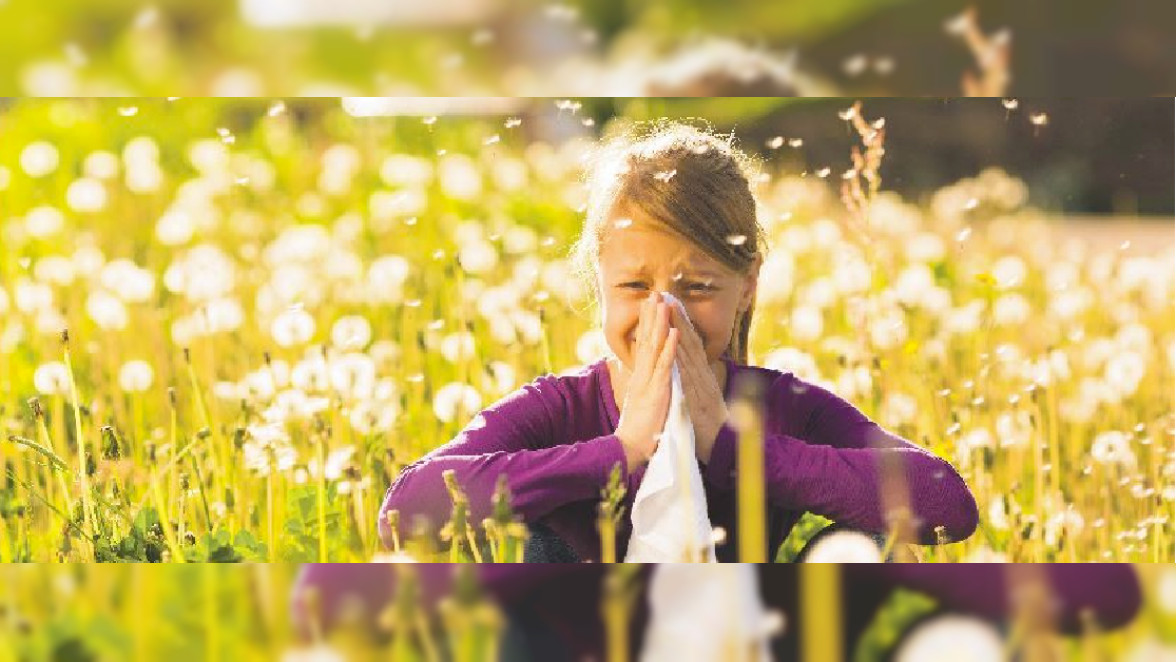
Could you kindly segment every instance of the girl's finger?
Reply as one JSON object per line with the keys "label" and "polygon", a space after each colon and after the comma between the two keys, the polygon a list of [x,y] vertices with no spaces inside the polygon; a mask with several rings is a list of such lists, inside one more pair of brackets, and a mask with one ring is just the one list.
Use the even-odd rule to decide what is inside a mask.
{"label": "girl's finger", "polygon": [[[667,334],[666,341],[663,346],[654,370],[654,377],[662,380],[667,376],[671,369],[675,359],[676,350],[680,333],[677,328],[670,328]],[[659,383],[664,383],[664,381],[659,381]]]}

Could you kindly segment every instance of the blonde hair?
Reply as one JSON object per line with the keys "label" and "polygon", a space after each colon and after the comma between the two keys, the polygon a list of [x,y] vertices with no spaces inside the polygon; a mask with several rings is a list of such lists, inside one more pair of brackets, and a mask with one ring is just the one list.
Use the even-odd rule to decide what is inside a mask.
{"label": "blonde hair", "polygon": [[[751,158],[734,147],[734,135],[719,136],[708,127],[700,128],[677,121],[663,120],[621,128],[614,136],[605,138],[586,174],[589,194],[583,231],[571,251],[571,261],[576,273],[586,280],[595,302],[600,304],[597,286],[599,253],[609,221],[617,213],[638,211],[671,232],[693,243],[703,252],[738,273],[746,273],[762,254],[766,236],[756,217],[756,202],[752,188],[758,177],[758,166]],[[737,315],[727,354],[739,363],[747,363],[747,345],[755,303],[754,295],[748,308]]]}

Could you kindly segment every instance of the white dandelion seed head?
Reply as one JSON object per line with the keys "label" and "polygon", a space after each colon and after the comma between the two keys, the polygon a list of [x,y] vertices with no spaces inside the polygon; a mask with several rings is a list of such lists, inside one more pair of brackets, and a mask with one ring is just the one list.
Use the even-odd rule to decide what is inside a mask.
{"label": "white dandelion seed head", "polygon": [[451,423],[461,415],[466,415],[474,413],[481,407],[482,400],[479,392],[470,385],[457,382],[453,382],[443,386],[437,390],[433,402],[433,410],[438,419],[444,423]]}
{"label": "white dandelion seed head", "polygon": [[88,316],[100,327],[107,330],[121,330],[125,328],[129,320],[129,316],[125,305],[121,299],[104,290],[97,290],[90,293],[86,299],[85,308]]}
{"label": "white dandelion seed head", "polygon": [[442,189],[447,196],[460,200],[471,200],[481,194],[483,186],[482,175],[473,159],[463,154],[446,154],[439,160],[437,176]]}
{"label": "white dandelion seed head", "polygon": [[151,271],[141,268],[131,261],[126,259],[116,259],[104,265],[99,275],[99,280],[103,287],[126,302],[131,303],[140,303],[148,301],[153,297],[155,290],[155,276]]}
{"label": "white dandelion seed head", "polygon": [[608,355],[610,351],[606,338],[602,330],[598,328],[593,328],[583,333],[577,341],[576,346],[576,355],[579,362],[585,365],[595,362]]}
{"label": "white dandelion seed head", "polygon": [[315,330],[315,322],[312,316],[302,308],[295,308],[284,311],[275,318],[270,329],[271,335],[277,344],[282,347],[291,347],[307,343],[313,338]]}
{"label": "white dandelion seed head", "polygon": [[47,283],[37,282],[26,278],[22,278],[17,281],[13,292],[15,305],[18,310],[27,314],[49,309],[54,305],[54,291]]}
{"label": "white dandelion seed head", "polygon": [[889,425],[902,425],[914,422],[919,410],[915,398],[907,394],[899,392],[893,392],[887,394],[883,403],[883,417]]}
{"label": "white dandelion seed head", "polygon": [[780,347],[769,352],[763,359],[764,367],[783,373],[792,373],[802,380],[814,382],[820,381],[821,377],[815,359],[809,354],[799,349],[791,347]]}
{"label": "white dandelion seed head", "polygon": [[442,356],[451,363],[458,363],[472,359],[475,355],[476,346],[474,336],[466,330],[448,334],[441,340],[440,347]]}
{"label": "white dandelion seed head", "polygon": [[935,617],[918,626],[900,643],[895,656],[896,662],[930,662],[950,658],[957,662],[999,662],[1005,659],[1003,638],[993,625],[977,617],[949,614]]}
{"label": "white dandelion seed head", "polygon": [[331,326],[331,340],[333,345],[344,350],[361,350],[367,346],[372,336],[371,324],[366,317],[359,315],[350,315],[341,317]]}
{"label": "white dandelion seed head", "polygon": [[354,352],[336,358],[330,361],[328,368],[331,386],[339,395],[345,398],[357,400],[370,397],[375,386],[376,378],[376,370],[374,361],[365,353]]}
{"label": "white dandelion seed head", "polygon": [[865,534],[856,531],[842,530],[828,534],[815,542],[805,558],[805,562],[814,563],[881,563],[882,559],[880,551],[875,541]]}
{"label": "white dandelion seed head", "polygon": [[1114,390],[1122,399],[1134,395],[1146,373],[1146,361],[1141,354],[1128,350],[1118,352],[1110,357],[1106,364],[1104,372],[1104,380],[1107,386]]}
{"label": "white dandelion seed head", "polygon": [[19,160],[22,170],[29,176],[35,178],[43,177],[52,173],[57,169],[60,162],[59,150],[51,143],[44,141],[37,141],[27,144],[20,154]]}
{"label": "white dandelion seed head", "polygon": [[823,312],[817,307],[805,305],[798,305],[793,310],[790,316],[788,329],[793,339],[802,342],[811,342],[817,340],[823,332],[824,326]]}
{"label": "white dandelion seed head", "polygon": [[128,393],[140,393],[146,391],[153,385],[154,373],[152,366],[144,360],[129,360],[122,365],[119,371],[118,380],[121,389]]}
{"label": "white dandelion seed head", "polygon": [[93,213],[102,211],[107,205],[107,194],[105,186],[100,180],[86,177],[82,177],[71,182],[66,190],[66,205],[75,212],[86,213]]}
{"label": "white dandelion seed head", "polygon": [[1030,303],[1024,296],[1015,292],[1002,295],[993,302],[993,319],[996,324],[1002,326],[1019,326],[1028,320],[1032,312]]}
{"label": "white dandelion seed head", "polygon": [[67,395],[69,391],[69,376],[66,366],[61,361],[51,361],[42,364],[35,369],[33,377],[34,388],[43,395]]}
{"label": "white dandelion seed head", "polygon": [[1170,615],[1176,615],[1176,569],[1166,568],[1162,572],[1156,587],[1157,606],[1164,612]]}
{"label": "white dandelion seed head", "polygon": [[[37,260],[33,270],[35,278],[39,281],[65,287],[71,285],[75,280],[77,275],[73,260],[57,255],[50,255]],[[5,312],[0,306],[0,313]]]}
{"label": "white dandelion seed head", "polygon": [[487,241],[480,239],[464,243],[458,250],[458,261],[464,271],[472,274],[481,275],[490,272],[498,263],[498,254],[493,244]]}
{"label": "white dandelion seed head", "polygon": [[112,152],[104,150],[98,150],[88,154],[83,162],[82,170],[86,177],[98,179],[112,179],[118,176],[120,165],[117,155]]}
{"label": "white dandelion seed head", "polygon": [[24,221],[25,230],[32,238],[41,239],[52,237],[61,231],[65,224],[65,216],[58,208],[50,206],[39,206],[30,210],[25,214]]}
{"label": "white dandelion seed head", "polygon": [[307,355],[292,367],[290,375],[290,383],[294,388],[308,392],[323,392],[330,388],[331,380],[329,368],[327,363],[315,348],[307,348]]}
{"label": "white dandelion seed head", "polygon": [[1099,434],[1093,440],[1090,453],[1095,461],[1107,466],[1118,465],[1126,469],[1134,468],[1136,464],[1136,457],[1131,447],[1129,436],[1120,431],[1107,431]]}
{"label": "white dandelion seed head", "polygon": [[68,324],[66,319],[62,313],[52,308],[45,308],[36,312],[36,317],[34,323],[34,328],[38,334],[57,336],[63,329],[67,328]]}
{"label": "white dandelion seed head", "polygon": [[495,361],[490,364],[490,370],[494,388],[497,393],[507,393],[512,391],[516,388],[517,382],[517,374],[515,369],[511,364],[501,361]]}

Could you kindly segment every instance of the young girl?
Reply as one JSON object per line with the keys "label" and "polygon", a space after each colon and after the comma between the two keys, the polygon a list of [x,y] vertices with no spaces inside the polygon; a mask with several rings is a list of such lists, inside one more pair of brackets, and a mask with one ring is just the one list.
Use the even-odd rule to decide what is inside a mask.
{"label": "young girl", "polygon": [[[627,513],[666,420],[674,361],[678,363],[704,482],[710,522],[726,531],[725,542],[715,550],[719,561],[738,560],[736,434],[727,408],[737,385],[757,384],[762,414],[767,518],[765,558],[770,559],[803,512],[814,512],[847,527],[882,534],[892,530],[882,490],[882,467],[901,480],[912,520],[906,541],[928,544],[966,539],[977,527],[977,506],[966,484],[948,462],[888,432],[837,395],[788,373],[747,365],[747,349],[764,242],[750,185],[750,163],[727,140],[683,124],[665,123],[642,135],[614,139],[603,149],[590,174],[587,219],[572,256],[592,285],[611,356],[568,374],[542,376],[479,413],[455,439],[405,468],[388,490],[381,511],[380,532],[387,544],[393,538],[386,512],[399,510],[402,540],[422,517],[436,532],[450,516],[451,504],[441,473],[449,469],[470,498],[472,522],[488,516],[497,477],[506,474],[514,510],[548,544],[537,560],[600,560],[596,508],[613,466],[620,466],[627,489],[624,504]],[[623,559],[630,531],[627,517],[617,531],[617,557]],[[672,292],[684,305],[689,321],[662,299],[659,292]]]}

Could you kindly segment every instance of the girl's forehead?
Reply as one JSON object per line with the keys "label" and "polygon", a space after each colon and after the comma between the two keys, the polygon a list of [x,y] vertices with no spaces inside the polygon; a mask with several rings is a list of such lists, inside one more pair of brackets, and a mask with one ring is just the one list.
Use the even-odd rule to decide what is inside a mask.
{"label": "girl's forehead", "polygon": [[675,269],[704,275],[721,276],[727,272],[722,263],[710,256],[700,247],[686,239],[664,230],[636,224],[608,228],[600,252],[600,265],[602,270],[632,273],[650,273],[666,269]]}

